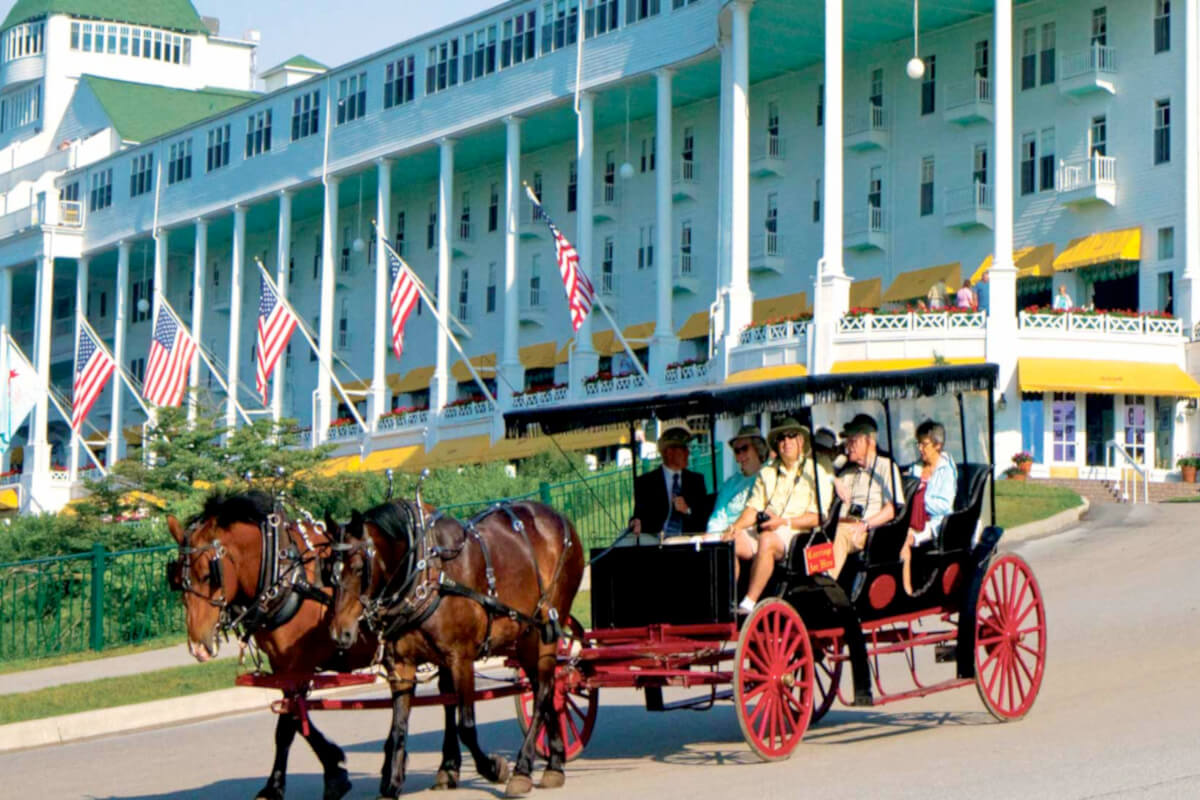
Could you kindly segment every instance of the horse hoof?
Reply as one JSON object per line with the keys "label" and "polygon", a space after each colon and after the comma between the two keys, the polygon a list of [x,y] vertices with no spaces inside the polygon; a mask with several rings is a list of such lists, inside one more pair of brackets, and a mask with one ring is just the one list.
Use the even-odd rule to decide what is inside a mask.
{"label": "horse hoof", "polygon": [[509,780],[506,787],[505,796],[510,798],[521,797],[530,793],[533,788],[533,783],[529,775],[514,775]]}
{"label": "horse hoof", "polygon": [[457,771],[450,771],[442,769],[437,772],[432,790],[436,791],[454,789],[458,788],[459,774]]}
{"label": "horse hoof", "polygon": [[503,756],[493,755],[491,759],[495,773],[495,777],[490,781],[497,784],[506,783],[509,779],[511,773],[509,765],[507,761]]}
{"label": "horse hoof", "polygon": [[352,783],[349,778],[348,772],[344,769],[339,769],[338,771],[326,776],[324,787],[323,800],[340,800],[352,789]]}
{"label": "horse hoof", "polygon": [[255,800],[283,800],[284,796],[282,788],[271,787],[262,789],[256,796]]}
{"label": "horse hoof", "polygon": [[543,773],[540,785],[540,788],[550,789],[559,788],[565,785],[565,773],[561,771],[546,769]]}

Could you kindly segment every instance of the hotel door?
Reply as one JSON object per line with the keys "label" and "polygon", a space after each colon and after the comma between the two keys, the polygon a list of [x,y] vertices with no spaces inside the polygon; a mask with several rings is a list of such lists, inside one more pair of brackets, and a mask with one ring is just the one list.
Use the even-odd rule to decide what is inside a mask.
{"label": "hotel door", "polygon": [[1114,400],[1113,395],[1101,394],[1087,394],[1086,399],[1086,464],[1090,466],[1105,466],[1105,450],[1108,442],[1114,439],[1115,433]]}
{"label": "hotel door", "polygon": [[[1044,401],[1042,393],[1023,393],[1021,403],[1021,417],[1022,449],[1032,454],[1035,463],[1044,463],[1044,434],[1045,422]],[[1072,428],[1071,437],[1075,436]]]}
{"label": "hotel door", "polygon": [[1123,441],[1126,450],[1138,464],[1146,464],[1147,411],[1144,396],[1138,395],[1126,395],[1124,399],[1123,428],[1124,427]]}

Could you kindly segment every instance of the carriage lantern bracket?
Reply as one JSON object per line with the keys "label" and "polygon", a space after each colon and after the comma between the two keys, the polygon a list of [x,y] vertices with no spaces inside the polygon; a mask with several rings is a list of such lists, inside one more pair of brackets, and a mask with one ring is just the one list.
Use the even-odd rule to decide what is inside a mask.
{"label": "carriage lantern bracket", "polygon": [[394,491],[394,471],[392,468],[388,468],[385,472],[388,486],[385,501],[389,501],[392,499]]}
{"label": "carriage lantern bracket", "polygon": [[426,520],[421,491],[424,481],[429,477],[430,473],[429,468],[423,468],[420,474],[415,489],[415,494],[418,517],[423,530],[426,525]]}

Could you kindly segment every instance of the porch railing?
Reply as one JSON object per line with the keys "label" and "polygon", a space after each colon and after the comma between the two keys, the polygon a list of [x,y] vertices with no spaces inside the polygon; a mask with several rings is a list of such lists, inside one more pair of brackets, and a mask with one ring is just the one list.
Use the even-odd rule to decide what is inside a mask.
{"label": "porch railing", "polygon": [[1141,479],[1141,503],[1149,504],[1149,489],[1148,476],[1145,466],[1132,456],[1121,443],[1114,439],[1106,443],[1106,467],[1111,471],[1114,464],[1120,468],[1120,474],[1113,482],[1113,489],[1119,493],[1123,502],[1138,503],[1138,480]]}
{"label": "porch railing", "polygon": [[1018,316],[1019,329],[1026,331],[1055,331],[1071,333],[1183,336],[1183,327],[1181,320],[1140,314],[1135,316],[1100,312],[1033,312],[1021,311]]}

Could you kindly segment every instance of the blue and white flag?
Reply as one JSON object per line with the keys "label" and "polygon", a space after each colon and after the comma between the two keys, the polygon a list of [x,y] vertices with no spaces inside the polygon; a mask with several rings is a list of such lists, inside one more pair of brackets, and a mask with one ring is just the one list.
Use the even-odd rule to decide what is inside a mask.
{"label": "blue and white flag", "polygon": [[0,375],[4,376],[4,382],[0,396],[0,452],[7,451],[17,430],[21,427],[36,403],[39,392],[38,377],[33,367],[5,333],[0,341]]}

